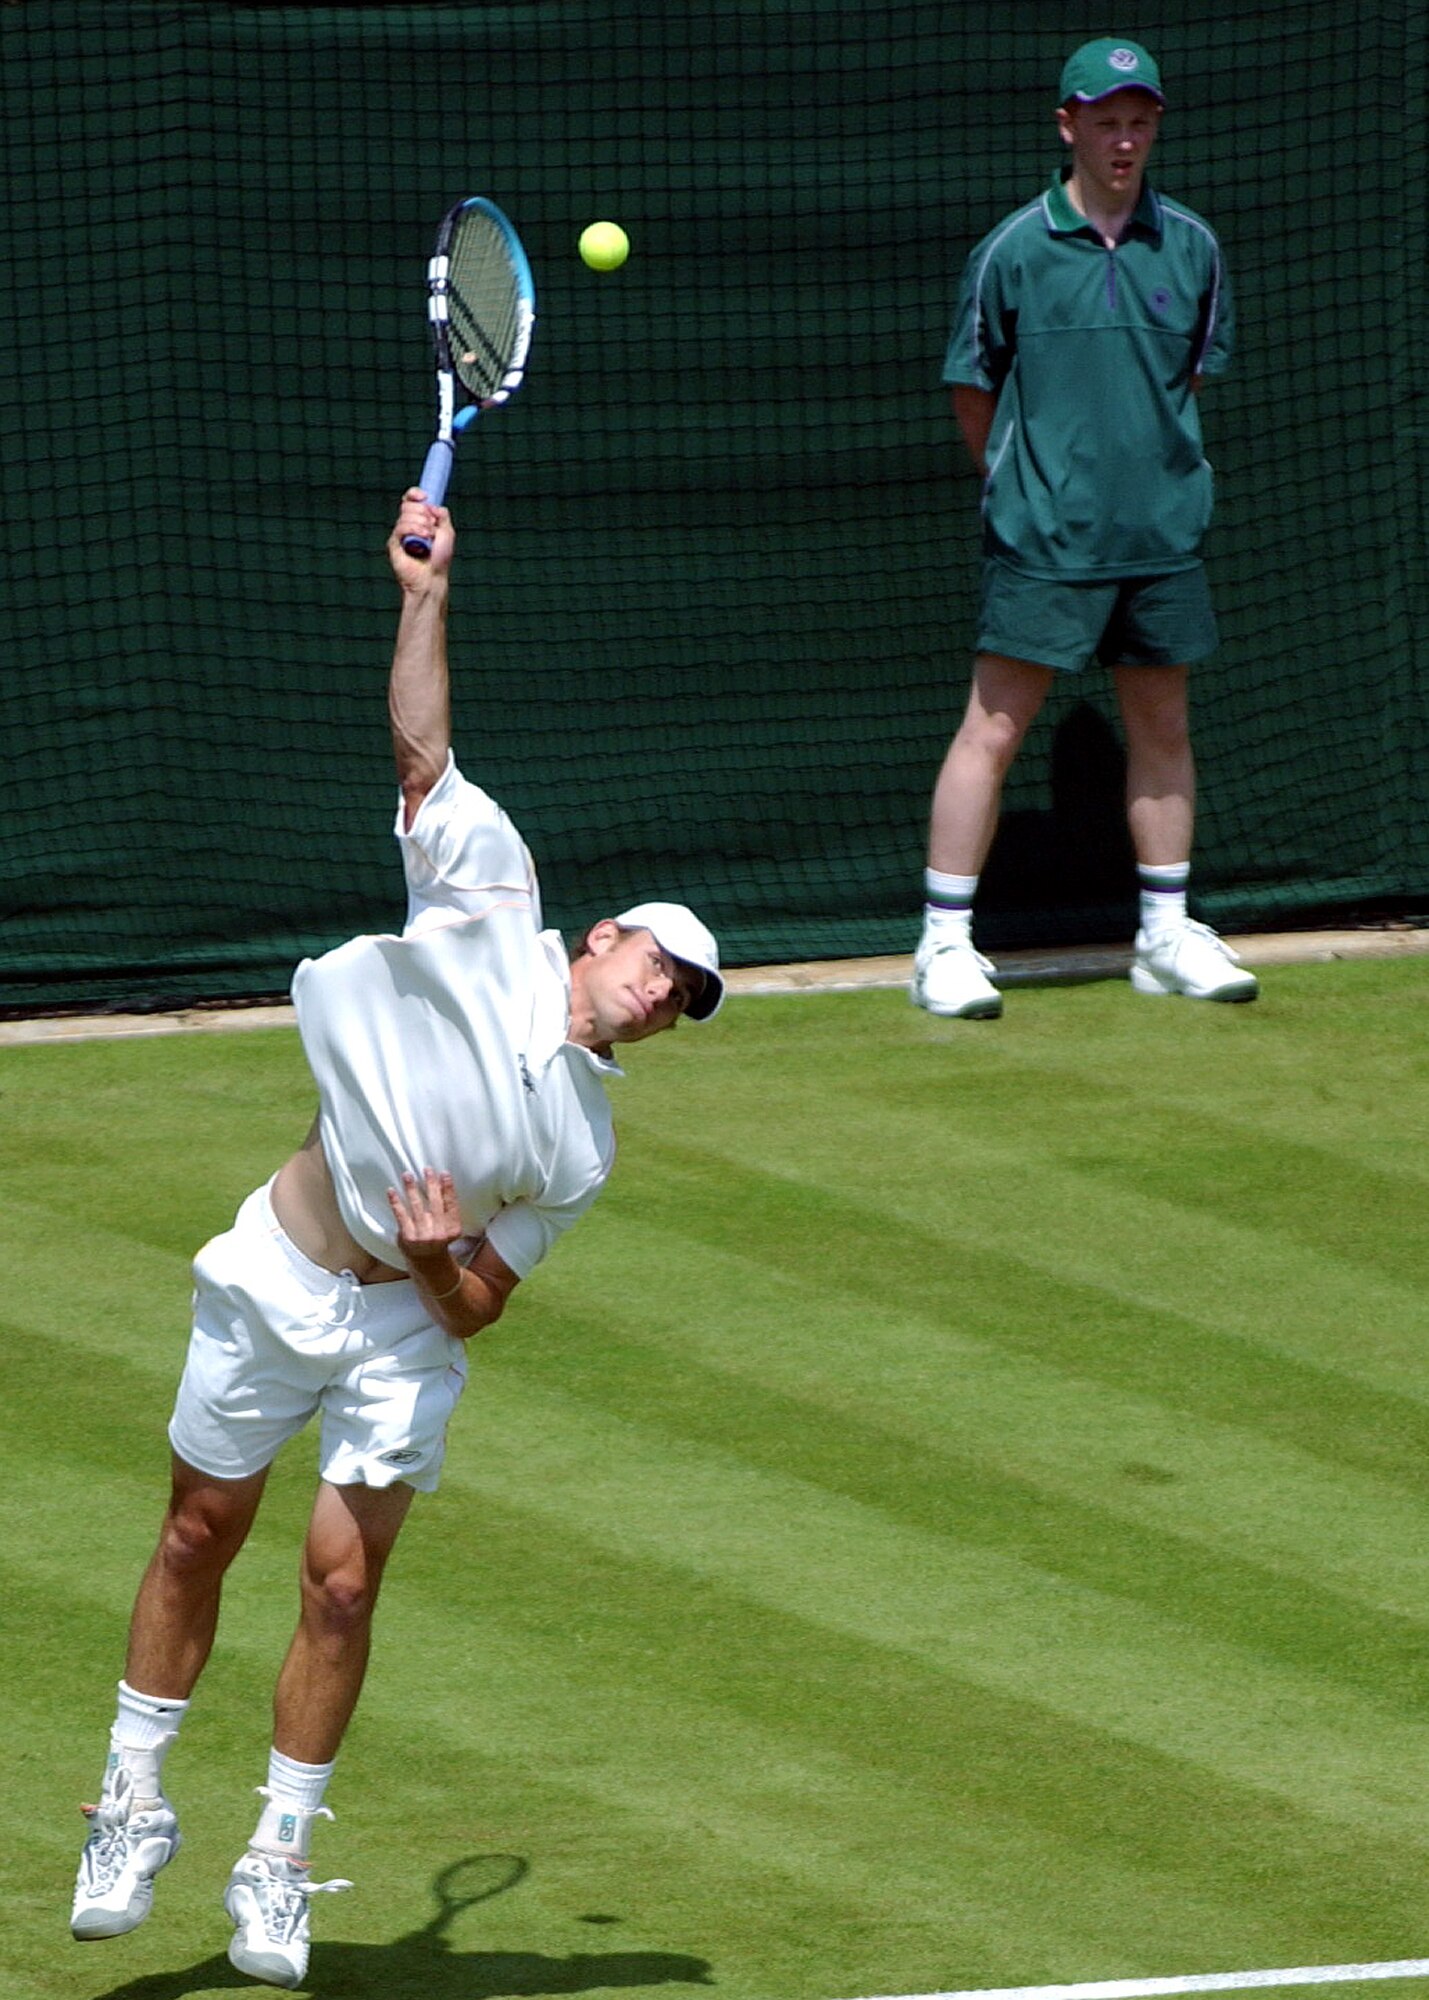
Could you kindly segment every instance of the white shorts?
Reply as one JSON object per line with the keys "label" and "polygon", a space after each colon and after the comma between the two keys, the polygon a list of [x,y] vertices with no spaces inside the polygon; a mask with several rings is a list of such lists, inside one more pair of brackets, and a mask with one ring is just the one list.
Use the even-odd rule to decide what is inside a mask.
{"label": "white shorts", "polygon": [[186,1463],[216,1478],[242,1479],[269,1465],[282,1445],[321,1412],[319,1471],[328,1483],[384,1487],[401,1479],[421,1492],[435,1490],[444,1456],[446,1428],[467,1378],[465,1346],[432,1322],[410,1280],[363,1286],[348,1273],[336,1275],[309,1260],[281,1230],[265,1185],[243,1202],[232,1228],[208,1241],[194,1261],[194,1324],[168,1438]]}

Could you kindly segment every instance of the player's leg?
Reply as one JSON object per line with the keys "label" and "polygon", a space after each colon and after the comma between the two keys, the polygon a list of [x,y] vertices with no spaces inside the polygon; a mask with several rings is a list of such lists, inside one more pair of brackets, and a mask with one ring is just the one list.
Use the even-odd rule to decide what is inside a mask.
{"label": "player's leg", "polygon": [[77,1937],[115,1936],[141,1922],[152,1905],[152,1879],[180,1844],[173,1812],[158,1787],[161,1764],[213,1643],[224,1574],[248,1533],[272,1462],[283,1442],[303,1427],[318,1406],[330,1361],[292,1348],[285,1336],[311,1319],[322,1332],[333,1276],[298,1268],[275,1223],[265,1188],[245,1200],[231,1228],[207,1242],[194,1262],[194,1316],[187,1356],[169,1428],[174,1461],[172,1494],[159,1541],[136,1600],[113,1740],[122,1755],[111,1763],[79,1869],[71,1921]]}
{"label": "player's leg", "polygon": [[217,1480],[174,1455],[170,1501],[156,1547],[137,1592],[100,1801],[86,1810],[90,1825],[77,1876],[71,1919],[72,1934],[83,1941],[122,1935],[141,1923],[152,1908],[154,1879],[182,1844],[176,1816],[163,1791],[162,1769],[213,1643],[223,1577],[250,1530],[266,1479],[266,1469],[244,1480]]}
{"label": "player's leg", "polygon": [[966,712],[936,781],[931,812],[923,930],[915,957],[911,999],[938,1015],[988,1019],[1001,1013],[1001,998],[991,980],[992,966],[974,949],[970,928],[978,879],[995,835],[1004,780],[1057,672],[1079,673],[1092,657],[1115,598],[1115,585],[1072,583],[1027,576],[994,559],[984,562],[973,683]]}
{"label": "player's leg", "polygon": [[979,875],[995,833],[1004,780],[1052,684],[1052,669],[1022,660],[981,653],[975,660],[967,708],[935,783],[930,818],[928,864],[941,873]]}
{"label": "player's leg", "polygon": [[1188,670],[1185,665],[1153,666],[1119,665],[1112,670],[1125,735],[1127,756],[1126,803],[1128,824],[1138,866],[1157,870],[1188,869],[1194,825],[1196,774],[1188,721]]}
{"label": "player's leg", "polygon": [[1002,1011],[1001,997],[989,976],[993,967],[973,946],[971,931],[973,902],[979,877],[996,830],[1004,780],[1051,685],[1052,670],[1039,664],[982,652],[975,659],[967,708],[940,769],[931,805],[922,936],[915,957],[911,996],[915,1004],[943,1017],[996,1018]]}
{"label": "player's leg", "polygon": [[228,1957],[245,1974],[283,1985],[298,1985],[305,1975],[309,1948],[308,1901],[313,1895],[351,1886],[343,1880],[313,1883],[308,1869],[313,1819],[328,1812],[322,1801],[345,1730],[358,1701],[369,1657],[373,1615],[385,1567],[415,1493],[408,1484],[336,1486],[323,1481],[315,1502],[302,1557],[300,1619],[274,1694],[274,1738],[265,1803],[248,1850],[233,1868],[224,1901],[236,1927]]}
{"label": "player's leg", "polygon": [[402,1481],[383,1487],[333,1485],[323,1481],[315,1501],[302,1558],[300,1619],[275,1694],[275,1746],[283,1755],[311,1765],[333,1760],[359,1695],[369,1656],[373,1613],[386,1564],[414,1497],[414,1488]]}
{"label": "player's leg", "polygon": [[276,1690],[274,1737],[263,1809],[250,1849],[235,1867],[224,1902],[236,1926],[228,1955],[241,1970],[291,1985],[303,1977],[309,1946],[308,1899],[345,1883],[312,1883],[306,1864],[315,1817],[330,1817],[323,1800],[340,1742],[362,1686],[370,1645],[373,1612],[385,1567],[416,1491],[431,1492],[439,1482],[449,1421],[463,1390],[466,1349],[433,1324],[412,1283],[346,1287],[344,1312],[345,1360],[323,1389],[319,1487],[303,1555],[300,1620]]}
{"label": "player's leg", "polygon": [[1114,680],[1127,746],[1127,818],[1138,866],[1141,914],[1131,979],[1137,992],[1230,1001],[1254,999],[1259,983],[1209,927],[1190,920],[1185,906],[1195,819],[1196,774],[1189,722],[1187,660],[1203,657],[1215,647],[1215,623],[1203,570],[1198,569],[1164,578],[1129,582],[1123,589],[1104,644]]}
{"label": "player's leg", "polygon": [[219,1479],[188,1464],[175,1452],[170,1500],[157,1544],[136,1595],[126,1655],[125,1682],[152,1695],[187,1702],[207,1661],[215,1635],[224,1576],[248,1536],[268,1477],[268,1466],[245,1478]]}

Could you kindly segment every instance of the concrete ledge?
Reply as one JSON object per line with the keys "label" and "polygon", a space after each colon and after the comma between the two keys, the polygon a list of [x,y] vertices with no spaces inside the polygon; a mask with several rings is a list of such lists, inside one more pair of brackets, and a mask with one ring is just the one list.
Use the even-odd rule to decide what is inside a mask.
{"label": "concrete ledge", "polygon": [[[0,1046],[128,1038],[185,1033],[219,1033],[295,1025],[290,1004],[185,1009],[171,1013],[43,1016],[0,1022]],[[1429,929],[1388,924],[1382,928],[1227,937],[1227,941],[1251,967],[1370,958],[1429,956]],[[764,995],[897,988],[911,979],[912,955],[889,957],[816,961],[776,967],[733,968],[725,975],[730,995]],[[1002,986],[1072,983],[1124,977],[1132,959],[1129,944],[1012,951],[997,955],[997,983]]]}
{"label": "concrete ledge", "polygon": [[[1429,929],[1395,925],[1383,928],[1225,937],[1247,965],[1254,967],[1367,958],[1429,955]],[[735,969],[726,974],[730,994],[763,994],[893,987],[909,983],[912,972],[912,953],[905,956],[808,962],[790,966]],[[1127,944],[1006,951],[996,954],[996,983],[1001,987],[1074,982],[1124,977],[1132,961],[1132,946]]]}

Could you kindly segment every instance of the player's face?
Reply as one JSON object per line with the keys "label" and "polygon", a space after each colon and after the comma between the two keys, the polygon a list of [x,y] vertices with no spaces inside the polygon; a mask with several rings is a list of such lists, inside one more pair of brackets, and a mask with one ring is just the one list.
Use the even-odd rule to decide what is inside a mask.
{"label": "player's face", "polygon": [[1159,131],[1162,107],[1144,90],[1126,89],[1092,104],[1076,104],[1058,109],[1059,130],[1072,152],[1073,174],[1084,191],[1115,208],[1133,204],[1139,196],[1149,154]]}
{"label": "player's face", "polygon": [[594,926],[587,940],[588,953],[573,963],[572,1039],[596,1048],[639,1041],[675,1025],[694,995],[699,975],[663,949],[648,929],[624,931],[610,919]]}

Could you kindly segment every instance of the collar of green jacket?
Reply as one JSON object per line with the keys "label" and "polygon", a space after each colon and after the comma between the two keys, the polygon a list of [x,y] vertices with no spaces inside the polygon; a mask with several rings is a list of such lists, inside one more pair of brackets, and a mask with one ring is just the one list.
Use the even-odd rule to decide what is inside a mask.
{"label": "collar of green jacket", "polygon": [[[1067,169],[1062,169],[1054,178],[1043,203],[1050,231],[1055,234],[1070,235],[1087,232],[1101,242],[1100,232],[1073,204],[1067,190]],[[1161,205],[1148,180],[1143,182],[1138,203],[1122,232],[1123,240],[1134,233],[1154,242],[1159,242],[1162,234]]]}

